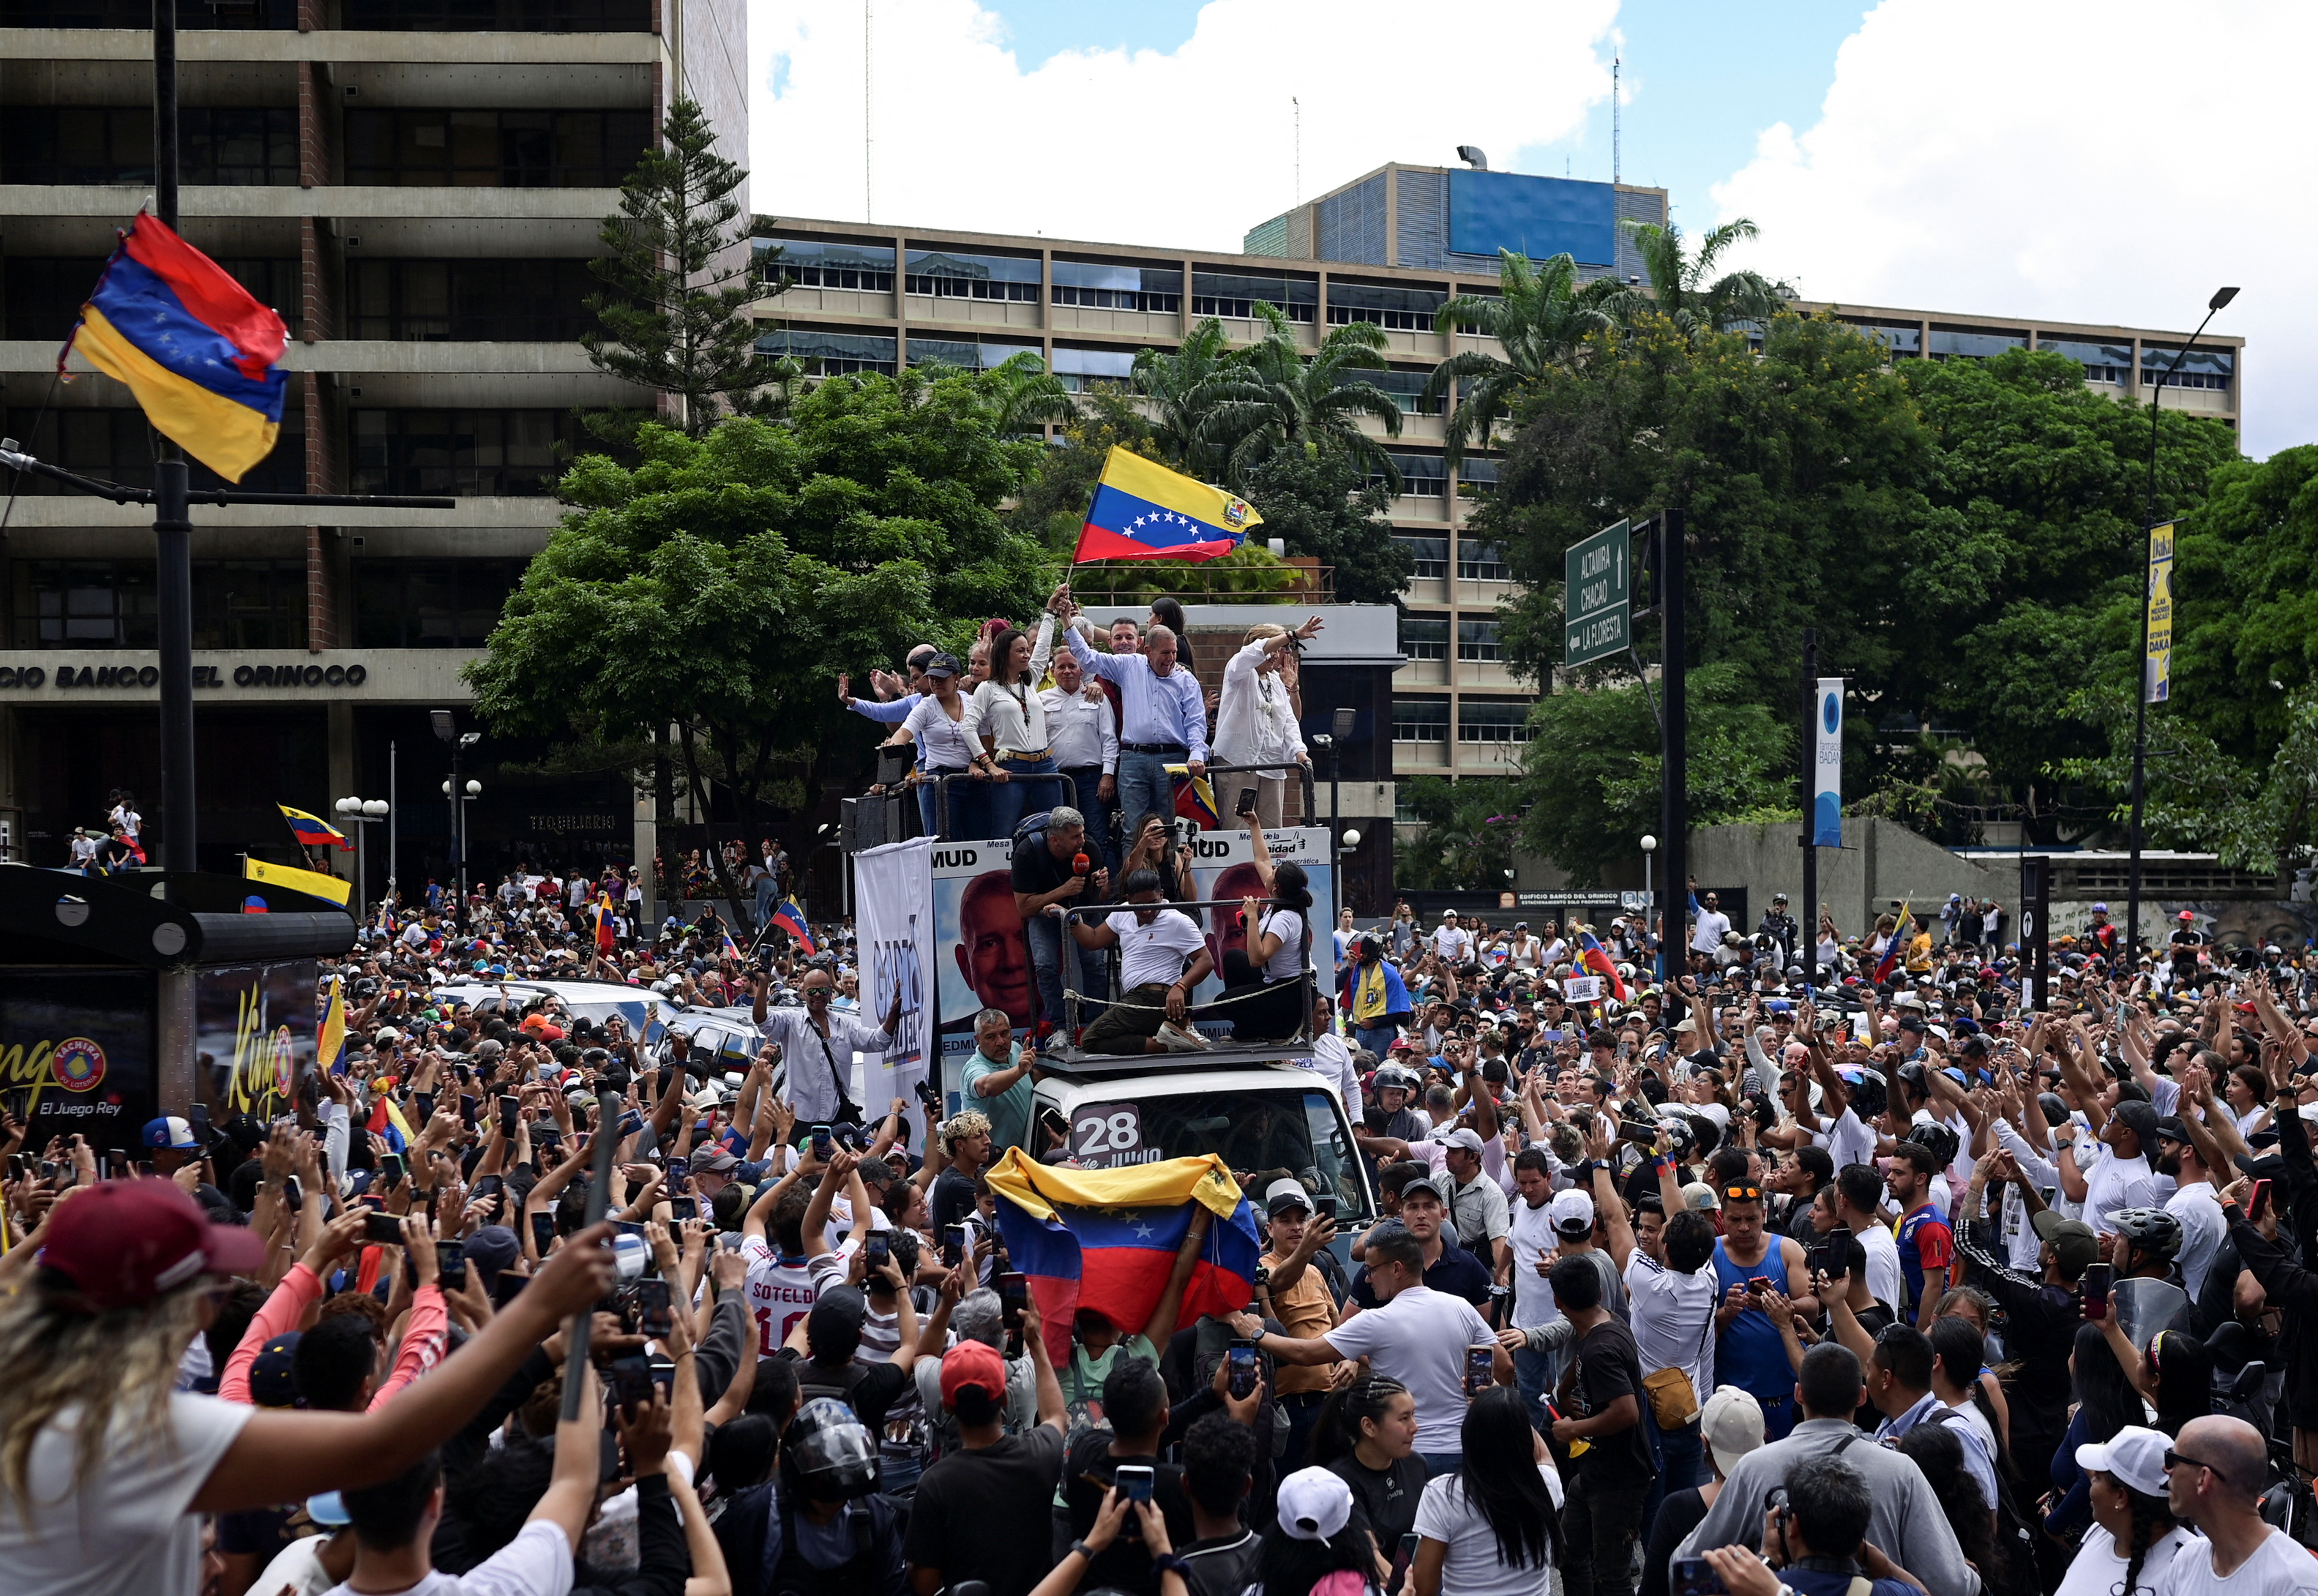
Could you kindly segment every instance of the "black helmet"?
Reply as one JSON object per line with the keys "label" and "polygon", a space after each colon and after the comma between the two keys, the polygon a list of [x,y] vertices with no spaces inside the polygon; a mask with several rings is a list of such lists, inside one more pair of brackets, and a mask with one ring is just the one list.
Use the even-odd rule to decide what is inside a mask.
{"label": "black helmet", "polygon": [[780,1466],[785,1489],[809,1501],[835,1502],[872,1494],[880,1484],[879,1455],[876,1439],[848,1404],[832,1397],[819,1397],[804,1403],[783,1432],[780,1445]]}
{"label": "black helmet", "polygon": [[1960,1142],[1956,1133],[1947,1125],[1934,1122],[1913,1125],[1903,1139],[1916,1142],[1927,1147],[1932,1151],[1940,1167],[1945,1169],[1954,1164],[1959,1150]]}
{"label": "black helmet", "polygon": [[2166,1209],[2156,1207],[2138,1207],[2115,1211],[2107,1216],[2118,1232],[2126,1237],[2135,1254],[2144,1254],[2156,1260],[2170,1260],[2177,1256],[2184,1232],[2179,1219]]}

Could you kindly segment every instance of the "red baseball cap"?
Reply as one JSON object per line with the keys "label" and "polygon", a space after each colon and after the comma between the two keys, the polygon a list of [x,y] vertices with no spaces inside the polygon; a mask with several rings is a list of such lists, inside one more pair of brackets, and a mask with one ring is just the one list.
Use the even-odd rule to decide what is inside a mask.
{"label": "red baseball cap", "polygon": [[965,1339],[943,1353],[939,1391],[944,1403],[955,1407],[958,1392],[969,1386],[980,1386],[991,1401],[1003,1401],[1007,1387],[1006,1371],[1002,1354],[984,1342]]}
{"label": "red baseball cap", "polygon": [[213,1224],[202,1206],[168,1179],[146,1178],[102,1183],[63,1202],[52,1216],[39,1261],[65,1274],[97,1311],[145,1306],[168,1291],[203,1274],[228,1274],[257,1269],[265,1258],[265,1241],[246,1228]]}

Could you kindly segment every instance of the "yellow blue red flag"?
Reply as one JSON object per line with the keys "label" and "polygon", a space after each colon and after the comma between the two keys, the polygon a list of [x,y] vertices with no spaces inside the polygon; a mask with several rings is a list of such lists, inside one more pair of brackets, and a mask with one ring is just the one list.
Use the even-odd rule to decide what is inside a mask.
{"label": "yellow blue red flag", "polygon": [[76,346],[94,368],[127,384],[151,425],[221,477],[236,482],[271,452],[277,439],[287,380],[280,366],[287,329],[277,313],[260,303],[219,265],[151,215],[140,212],[124,234],[58,356],[58,369]]}
{"label": "yellow blue red flag", "polygon": [[1262,519],[1245,500],[1170,470],[1116,444],[1110,450],[1074,555],[1074,563],[1118,560],[1169,560],[1198,563],[1229,553],[1244,543],[1247,532]]}
{"label": "yellow blue red flag", "polygon": [[318,1068],[321,1073],[333,1074],[339,1072],[343,1064],[347,1026],[347,1018],[344,976],[331,977],[330,996],[319,1030],[318,1041]]}
{"label": "yellow blue red flag", "polygon": [[1140,1333],[1167,1289],[1197,1206],[1214,1217],[1183,1292],[1178,1323],[1244,1309],[1262,1251],[1253,1210],[1222,1160],[1210,1155],[1085,1170],[1030,1162],[1019,1149],[1011,1149],[986,1175],[1009,1256],[1026,1276],[1040,1314],[1049,1351],[1059,1367],[1069,1358],[1074,1317],[1082,1310],[1097,1311],[1127,1333]]}
{"label": "yellow blue red flag", "polygon": [[302,847],[337,847],[343,850],[351,850],[355,845],[347,836],[319,817],[278,802],[277,806]]}

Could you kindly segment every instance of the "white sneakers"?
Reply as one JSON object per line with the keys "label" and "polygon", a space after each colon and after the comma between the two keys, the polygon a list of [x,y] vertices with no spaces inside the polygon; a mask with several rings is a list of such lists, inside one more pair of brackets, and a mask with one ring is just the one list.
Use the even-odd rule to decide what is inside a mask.
{"label": "white sneakers", "polygon": [[1187,1026],[1179,1025],[1172,1021],[1163,1021],[1155,1034],[1170,1051],[1208,1051],[1213,1045],[1203,1036]]}

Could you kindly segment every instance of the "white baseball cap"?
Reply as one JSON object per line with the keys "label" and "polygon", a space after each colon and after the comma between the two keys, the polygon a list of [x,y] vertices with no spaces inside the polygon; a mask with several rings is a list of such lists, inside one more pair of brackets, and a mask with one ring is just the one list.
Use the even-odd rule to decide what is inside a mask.
{"label": "white baseball cap", "polygon": [[2129,1425],[2122,1427],[2106,1442],[2081,1445],[2076,1448],[2075,1457],[2080,1468],[2107,1473],[2127,1486],[2146,1495],[2163,1497],[2168,1492],[2164,1456],[2170,1441],[2161,1433],[2144,1427]]}
{"label": "white baseball cap", "polygon": [[1550,1215],[1554,1229],[1559,1233],[1570,1235],[1590,1234],[1595,1223],[1595,1206],[1590,1196],[1582,1190],[1569,1189],[1556,1194],[1550,1204]]}
{"label": "white baseball cap", "polygon": [[1353,1503],[1350,1486],[1341,1476],[1326,1468],[1314,1466],[1297,1471],[1280,1484],[1277,1498],[1278,1523],[1289,1538],[1310,1541],[1325,1541],[1343,1530],[1349,1520]]}
{"label": "white baseball cap", "polygon": [[1765,1436],[1765,1419],[1757,1398],[1745,1390],[1727,1385],[1716,1387],[1701,1409],[1702,1435],[1718,1469],[1727,1479],[1740,1457],[1764,1446]]}

